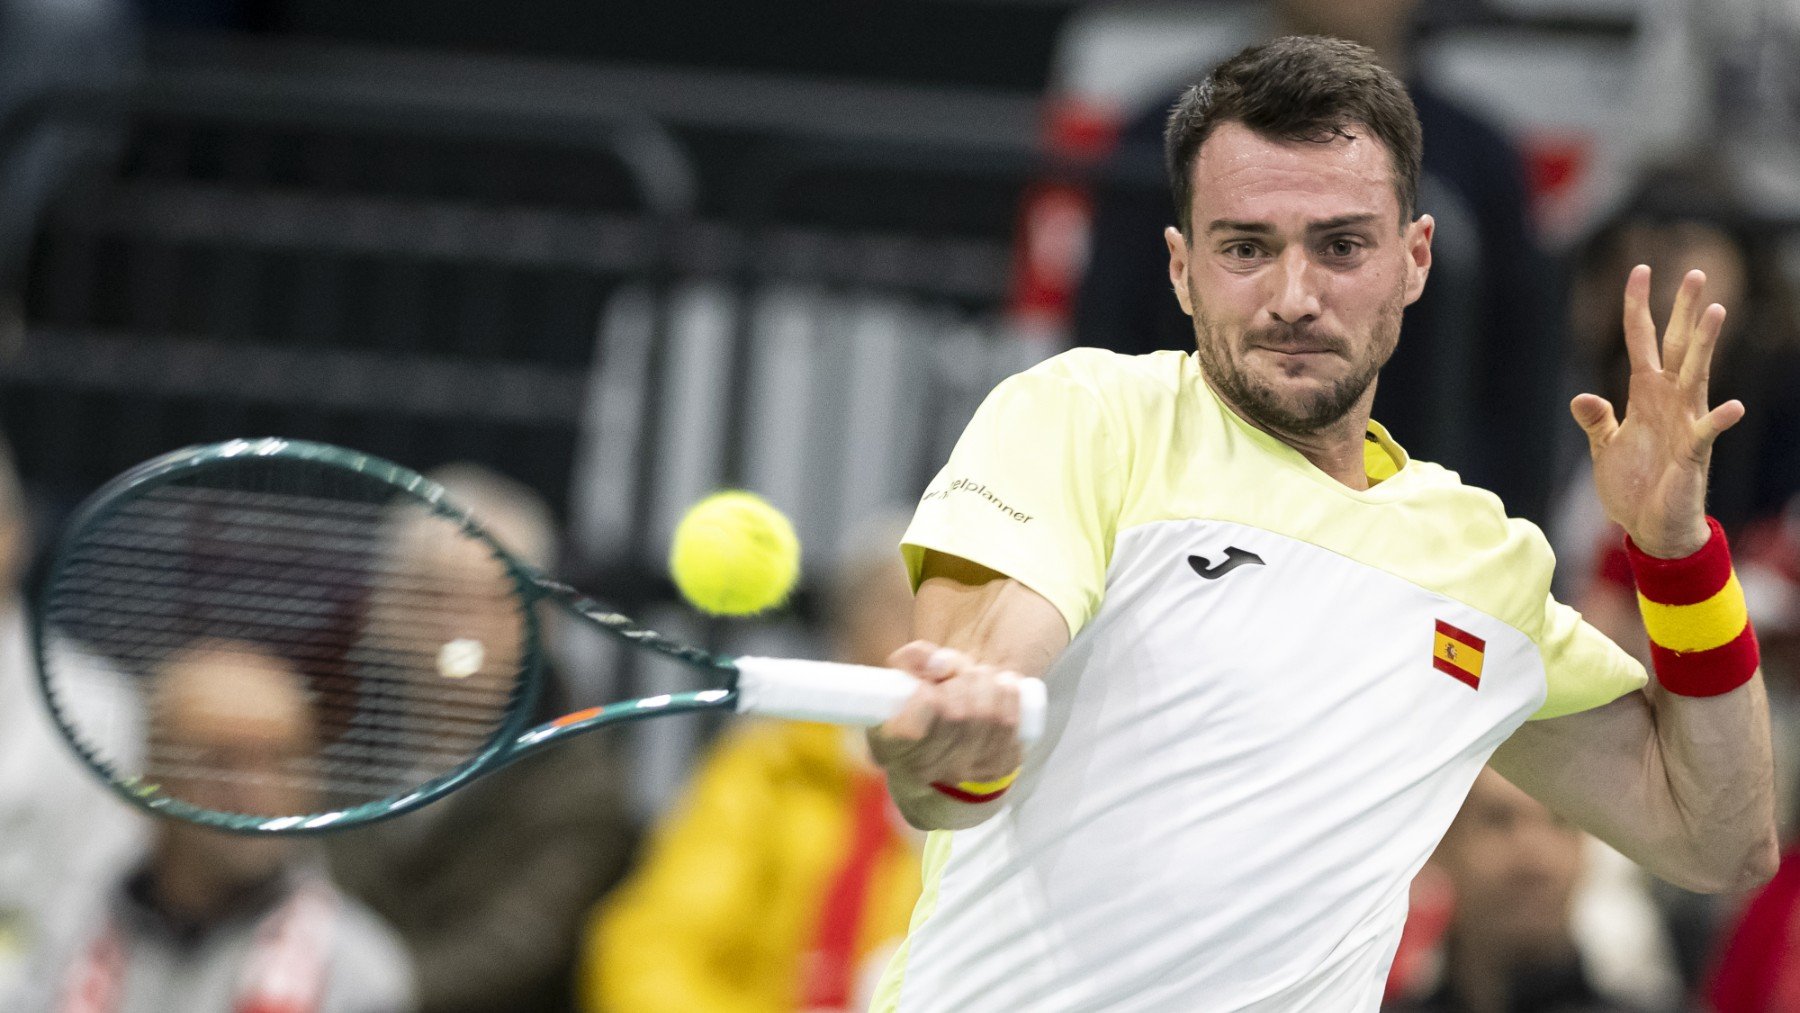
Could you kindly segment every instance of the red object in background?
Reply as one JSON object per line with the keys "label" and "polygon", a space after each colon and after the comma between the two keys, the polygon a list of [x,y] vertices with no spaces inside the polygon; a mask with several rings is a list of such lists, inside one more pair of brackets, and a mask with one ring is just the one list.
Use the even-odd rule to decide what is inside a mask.
{"label": "red object in background", "polygon": [[1065,158],[1100,160],[1110,154],[1116,145],[1121,127],[1121,118],[1115,110],[1074,99],[1051,100],[1046,112],[1045,125],[1045,139],[1048,150]]}
{"label": "red object in background", "polygon": [[1051,327],[1065,326],[1072,316],[1075,296],[1085,270],[1093,207],[1087,188],[1065,183],[1052,182],[1031,184],[1023,198],[1015,247],[1012,291],[1009,312],[1014,319]]}
{"label": "red object in background", "polygon": [[1594,139],[1589,135],[1563,132],[1531,132],[1520,139],[1520,149],[1533,210],[1540,220],[1577,191],[1592,168],[1593,162]]}
{"label": "red object in background", "polygon": [[801,1009],[809,1011],[846,1011],[852,1005],[857,967],[856,948],[871,879],[883,848],[894,833],[887,784],[884,775],[874,771],[859,771],[853,789],[851,832],[842,865],[830,880],[823,901],[813,946],[802,967]]}
{"label": "red object in background", "polygon": [[1435,983],[1436,971],[1441,962],[1441,947],[1454,913],[1454,889],[1449,877],[1428,862],[1415,878],[1409,892],[1409,911],[1385,987],[1383,1003],[1417,997],[1429,991]]}
{"label": "red object in background", "polygon": [[1756,894],[1726,939],[1720,957],[1706,988],[1706,999],[1718,1013],[1786,1013],[1800,1009],[1800,847],[1787,853],[1775,877]]}
{"label": "red object in background", "polygon": [[[1086,268],[1093,205],[1091,186],[1085,181],[1051,180],[1031,184],[1022,198],[1014,248],[1012,291],[1008,311],[1013,320],[1045,332],[1065,329],[1072,317],[1075,296]],[[1072,100],[1052,101],[1046,112],[1043,144],[1057,162],[1079,166],[1097,164],[1115,149],[1121,121],[1116,111]]]}

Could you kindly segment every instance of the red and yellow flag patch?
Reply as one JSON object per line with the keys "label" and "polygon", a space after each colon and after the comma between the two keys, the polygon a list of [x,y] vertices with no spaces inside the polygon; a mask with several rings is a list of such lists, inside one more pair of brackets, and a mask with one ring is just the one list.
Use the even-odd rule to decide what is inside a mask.
{"label": "red and yellow flag patch", "polygon": [[1478,688],[1484,660],[1485,640],[1441,620],[1437,620],[1434,634],[1433,667],[1473,688]]}

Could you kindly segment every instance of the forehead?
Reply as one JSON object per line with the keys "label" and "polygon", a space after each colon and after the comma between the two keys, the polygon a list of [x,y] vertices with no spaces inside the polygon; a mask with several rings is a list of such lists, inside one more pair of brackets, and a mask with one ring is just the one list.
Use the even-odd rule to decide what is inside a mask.
{"label": "forehead", "polygon": [[1209,222],[1221,218],[1237,221],[1265,221],[1279,225],[1284,219],[1301,221],[1368,213],[1398,221],[1399,203],[1395,188],[1395,171],[1387,148],[1366,129],[1352,128],[1353,137],[1334,136],[1328,141],[1290,141],[1265,137],[1234,121],[1219,125],[1200,147],[1193,168],[1193,217],[1195,230],[1204,232]]}

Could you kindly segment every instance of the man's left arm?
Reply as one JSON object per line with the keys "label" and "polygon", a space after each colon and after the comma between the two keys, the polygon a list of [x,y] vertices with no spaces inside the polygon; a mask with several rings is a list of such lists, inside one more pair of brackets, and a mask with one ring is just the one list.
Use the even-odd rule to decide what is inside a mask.
{"label": "man's left arm", "polygon": [[1654,683],[1595,710],[1523,725],[1491,758],[1494,769],[1557,813],[1583,827],[1657,875],[1681,887],[1700,892],[1728,892],[1753,886],[1772,877],[1779,859],[1773,820],[1773,778],[1767,700],[1760,674],[1723,696],[1682,698]]}
{"label": "man's left arm", "polygon": [[1665,333],[1659,342],[1649,305],[1650,268],[1633,270],[1625,290],[1623,323],[1632,372],[1624,420],[1600,397],[1583,393],[1570,406],[1589,439],[1596,489],[1609,517],[1630,535],[1634,569],[1651,638],[1656,677],[1648,687],[1592,711],[1527,724],[1493,755],[1497,771],[1559,812],[1674,884],[1710,893],[1746,887],[1771,877],[1779,860],[1773,817],[1772,756],[1767,700],[1742,599],[1722,535],[1704,516],[1706,475],[1714,440],[1743,417],[1744,405],[1734,400],[1709,409],[1707,390],[1711,359],[1726,314],[1722,306],[1704,304],[1705,275],[1690,271],[1678,291]]}

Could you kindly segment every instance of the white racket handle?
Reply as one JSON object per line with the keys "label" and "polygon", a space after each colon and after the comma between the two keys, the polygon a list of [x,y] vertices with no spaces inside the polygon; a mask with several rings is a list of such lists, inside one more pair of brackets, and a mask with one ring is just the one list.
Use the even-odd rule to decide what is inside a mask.
{"label": "white racket handle", "polygon": [[[733,662],[739,673],[737,711],[788,719],[865,726],[877,725],[898,713],[920,684],[917,679],[899,670],[832,662],[761,657],[738,657]],[[1034,742],[1043,735],[1047,697],[1044,682],[1035,678],[1019,679],[1021,712],[1017,738],[1023,746]]]}

